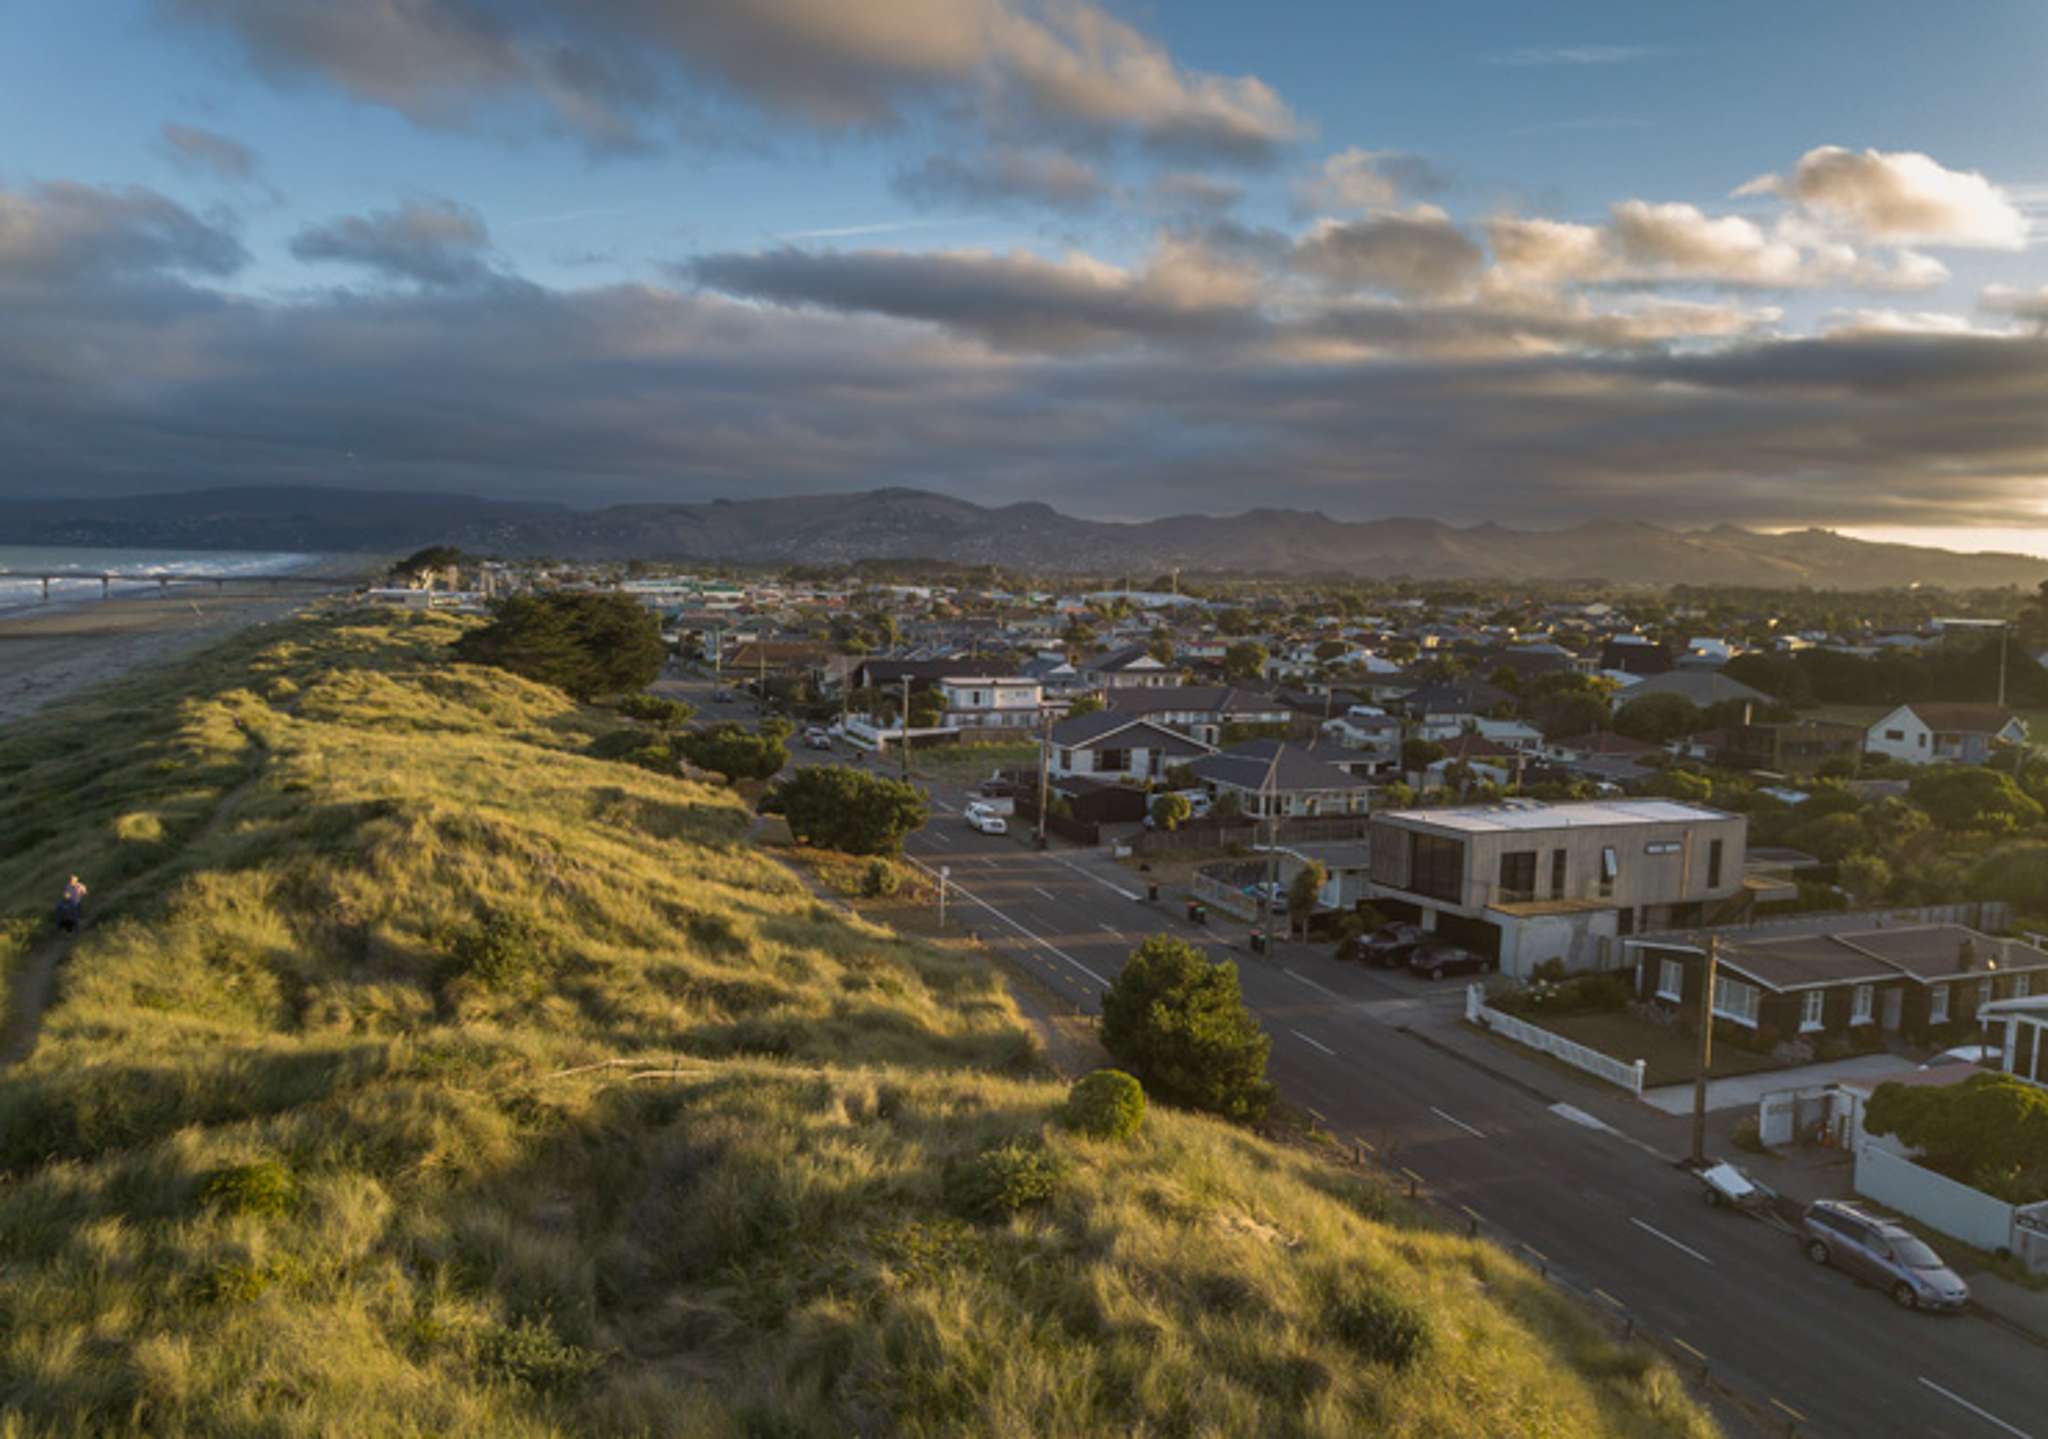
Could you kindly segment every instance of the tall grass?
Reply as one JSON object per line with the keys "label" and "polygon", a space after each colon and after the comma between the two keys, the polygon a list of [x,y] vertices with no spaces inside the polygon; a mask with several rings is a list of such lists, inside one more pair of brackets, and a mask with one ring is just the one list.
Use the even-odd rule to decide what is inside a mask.
{"label": "tall grass", "polygon": [[[1697,1434],[1708,1428],[1662,1369],[1606,1343],[1584,1318],[1497,1250],[1430,1231],[1375,1189],[1237,1131],[1154,1108],[1131,1140],[1089,1141],[1054,1122],[1062,1102],[1004,990],[983,966],[829,910],[743,841],[750,817],[730,794],[582,755],[610,720],[541,687],[445,661],[460,621],[342,614],[259,631],[0,741],[5,821],[41,838],[0,858],[0,950],[34,928],[66,871],[117,897],[75,946],[34,1053],[0,1082],[0,1434],[1147,1434]],[[963,1208],[948,1170],[1006,1144],[1043,1157],[1044,1182],[1016,1212]]]}

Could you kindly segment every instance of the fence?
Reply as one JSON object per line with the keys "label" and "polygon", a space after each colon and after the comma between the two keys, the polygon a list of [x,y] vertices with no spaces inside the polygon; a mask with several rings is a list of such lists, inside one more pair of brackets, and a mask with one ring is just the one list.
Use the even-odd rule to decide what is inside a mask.
{"label": "fence", "polygon": [[1257,902],[1238,885],[1199,870],[1193,877],[1192,891],[1196,897],[1213,907],[1248,922],[1256,921],[1258,917]]}
{"label": "fence", "polygon": [[1828,1142],[1835,1087],[1830,1085],[1777,1089],[1761,1096],[1758,1109],[1759,1138],[1765,1145],[1784,1146],[1808,1142]]}
{"label": "fence", "polygon": [[1941,1232],[1980,1249],[1994,1252],[2013,1248],[2014,1207],[1976,1189],[1933,1172],[1874,1143],[1865,1143],[1857,1149],[1854,1182],[1856,1192],[1916,1219]]}
{"label": "fence", "polygon": [[1547,1053],[1565,1063],[1621,1087],[1640,1099],[1643,1090],[1646,1065],[1642,1059],[1624,1062],[1488,1006],[1484,1003],[1482,986],[1474,984],[1466,988],[1466,1019],[1525,1046]]}

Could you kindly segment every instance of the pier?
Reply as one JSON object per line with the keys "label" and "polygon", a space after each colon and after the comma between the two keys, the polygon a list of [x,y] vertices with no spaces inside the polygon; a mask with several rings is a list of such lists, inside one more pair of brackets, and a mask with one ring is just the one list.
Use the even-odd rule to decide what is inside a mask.
{"label": "pier", "polygon": [[99,581],[103,599],[110,598],[113,583],[146,585],[154,582],[164,594],[174,585],[213,585],[217,592],[224,592],[226,585],[260,585],[273,590],[280,586],[316,587],[329,590],[354,588],[363,582],[360,578],[298,575],[258,575],[164,574],[78,571],[38,572],[0,569],[0,580],[40,580],[42,599],[48,602],[52,581]]}

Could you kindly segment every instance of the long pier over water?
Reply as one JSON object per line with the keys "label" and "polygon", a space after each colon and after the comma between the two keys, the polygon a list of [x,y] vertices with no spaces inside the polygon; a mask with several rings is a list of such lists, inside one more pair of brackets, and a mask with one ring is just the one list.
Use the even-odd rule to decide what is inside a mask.
{"label": "long pier over water", "polygon": [[229,575],[190,573],[172,574],[80,571],[76,570],[43,572],[0,569],[0,580],[40,580],[43,601],[49,601],[52,581],[99,581],[104,599],[110,597],[113,584],[155,584],[166,594],[172,585],[211,584],[221,593],[227,585],[259,585],[272,590],[280,586],[316,587],[329,590],[353,588],[363,582],[359,577],[292,575]]}

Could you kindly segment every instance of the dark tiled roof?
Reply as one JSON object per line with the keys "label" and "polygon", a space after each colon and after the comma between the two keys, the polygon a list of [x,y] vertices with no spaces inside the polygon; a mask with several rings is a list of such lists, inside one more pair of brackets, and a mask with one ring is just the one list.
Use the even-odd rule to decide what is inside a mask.
{"label": "dark tiled roof", "polygon": [[1052,743],[1063,748],[1090,747],[1124,731],[1131,731],[1124,741],[1127,747],[1142,747],[1170,755],[1207,755],[1213,752],[1210,747],[1150,721],[1106,710],[1067,719],[1054,726],[1051,732]]}
{"label": "dark tiled roof", "polygon": [[1340,759],[1357,759],[1354,753],[1333,747],[1294,744],[1273,740],[1253,740],[1194,762],[1190,767],[1198,777],[1253,791],[1270,785],[1280,791],[1314,789],[1367,789],[1370,783],[1337,766]]}
{"label": "dark tiled roof", "polygon": [[1129,716],[1166,712],[1201,712],[1226,717],[1234,713],[1267,713],[1284,711],[1287,707],[1273,696],[1232,686],[1164,686],[1160,687],[1121,688],[1110,691],[1106,701],[1110,709]]}

